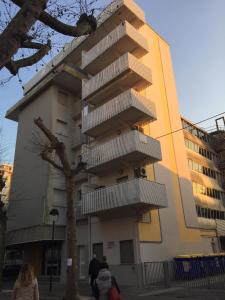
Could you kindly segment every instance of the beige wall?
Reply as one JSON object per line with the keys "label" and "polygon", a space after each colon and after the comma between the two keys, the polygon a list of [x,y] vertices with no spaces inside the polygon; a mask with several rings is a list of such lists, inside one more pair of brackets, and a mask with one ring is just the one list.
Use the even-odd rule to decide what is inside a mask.
{"label": "beige wall", "polygon": [[30,227],[35,225],[44,224],[44,213],[48,197],[47,193],[49,169],[48,164],[41,160],[38,149],[32,142],[34,135],[39,131],[32,120],[40,116],[43,120],[47,127],[52,128],[52,104],[54,100],[54,91],[53,86],[44,91],[32,102],[21,111],[19,117],[17,137],[15,157],[14,170],[12,181],[12,186],[10,194],[10,201],[8,213],[8,230],[13,230],[25,227]]}

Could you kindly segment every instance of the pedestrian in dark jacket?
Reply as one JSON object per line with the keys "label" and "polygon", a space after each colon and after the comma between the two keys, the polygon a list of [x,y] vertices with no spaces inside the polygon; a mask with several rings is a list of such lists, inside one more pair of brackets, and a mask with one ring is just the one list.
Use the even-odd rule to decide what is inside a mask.
{"label": "pedestrian in dark jacket", "polygon": [[101,268],[103,268],[104,265],[104,268],[109,269],[109,265],[108,265],[106,256],[103,256],[101,264]]}
{"label": "pedestrian in dark jacket", "polygon": [[93,253],[92,259],[89,264],[89,271],[90,283],[92,291],[92,294],[95,295],[94,284],[94,282],[98,275],[98,273],[100,269],[100,263],[96,257],[95,253],[94,255]]}

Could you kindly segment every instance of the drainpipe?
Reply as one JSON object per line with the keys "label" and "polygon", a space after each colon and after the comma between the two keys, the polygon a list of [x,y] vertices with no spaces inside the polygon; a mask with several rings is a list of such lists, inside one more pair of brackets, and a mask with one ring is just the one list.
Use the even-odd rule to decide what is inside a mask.
{"label": "drainpipe", "polygon": [[89,227],[88,234],[89,232],[88,237],[88,256],[89,262],[90,262],[92,255],[92,248],[91,250],[92,246],[91,248],[92,244],[92,229],[91,225],[92,227],[91,220],[92,222],[91,217],[92,216],[88,216],[88,229]]}
{"label": "drainpipe", "polygon": [[143,272],[143,268],[141,259],[140,246],[139,236],[138,221],[135,221],[134,226],[134,234],[135,248],[135,252],[136,268],[137,272],[138,286],[142,287],[144,284]]}
{"label": "drainpipe", "polygon": [[217,220],[215,220],[216,224],[216,235],[218,246],[219,249],[218,249],[220,253],[222,250],[222,249],[219,234],[218,236],[217,224]]}

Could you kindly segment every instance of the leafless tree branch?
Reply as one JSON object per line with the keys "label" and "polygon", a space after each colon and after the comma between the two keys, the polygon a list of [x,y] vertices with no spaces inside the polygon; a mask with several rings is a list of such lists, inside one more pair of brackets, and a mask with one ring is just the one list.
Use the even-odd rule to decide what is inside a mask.
{"label": "leafless tree branch", "polygon": [[30,56],[16,61],[10,60],[10,61],[6,63],[5,67],[9,70],[12,75],[16,75],[17,74],[19,69],[25,67],[31,66],[35,64],[35,63],[39,61],[48,53],[51,48],[51,43],[49,40],[48,43],[49,44],[43,45],[39,43],[29,42],[23,42],[22,47],[24,48],[39,49],[36,53]]}
{"label": "leafless tree branch", "polygon": [[[74,4],[70,3],[73,8],[72,12],[63,2],[50,0],[3,0],[5,7],[4,21],[0,20],[0,70],[5,66],[11,74],[16,75],[20,68],[31,66],[42,60],[44,56],[48,53],[51,48],[50,39],[57,33],[59,33],[69,37],[77,37],[90,34],[95,31],[97,24],[96,20],[92,13],[87,11],[81,14],[75,25],[70,25],[80,13],[79,4],[81,5],[81,1],[74,0]],[[37,52],[29,56],[23,54],[19,49],[36,49]],[[19,9],[12,17],[10,1],[13,5]],[[89,2],[92,4],[96,2],[96,0]],[[21,58],[17,60],[14,56]]]}

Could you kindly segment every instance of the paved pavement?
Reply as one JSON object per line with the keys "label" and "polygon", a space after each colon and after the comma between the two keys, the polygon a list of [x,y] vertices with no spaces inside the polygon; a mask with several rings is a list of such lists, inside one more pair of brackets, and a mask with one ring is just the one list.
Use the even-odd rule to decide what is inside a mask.
{"label": "paved pavement", "polygon": [[[122,295],[122,300],[173,300],[177,299],[194,300],[220,300],[225,299],[225,290],[215,289],[203,289],[185,288],[181,288],[177,287],[166,289],[141,289],[130,287],[121,287]],[[60,284],[54,283],[53,291],[52,295],[49,294],[48,289],[48,285],[41,283],[40,286],[40,292],[41,300],[63,300],[63,292],[64,288]],[[0,300],[9,300],[11,292],[12,284],[8,283],[4,285],[4,289],[2,293],[0,293]],[[87,284],[80,284],[80,294],[88,297],[82,298],[85,300],[94,299],[90,297],[90,292],[89,288]]]}

